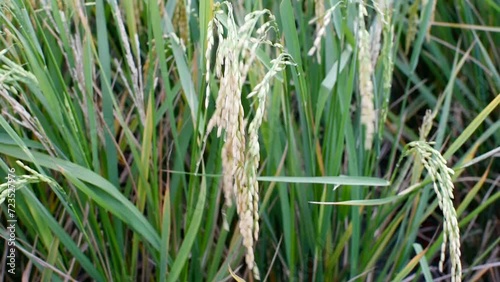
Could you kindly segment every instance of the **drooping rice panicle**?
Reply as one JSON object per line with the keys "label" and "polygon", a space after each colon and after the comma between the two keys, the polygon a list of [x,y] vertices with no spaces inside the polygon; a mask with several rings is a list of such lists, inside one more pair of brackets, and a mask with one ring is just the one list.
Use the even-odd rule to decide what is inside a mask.
{"label": "drooping rice panicle", "polygon": [[[215,51],[215,76],[219,81],[219,90],[216,101],[215,110],[207,125],[206,137],[213,129],[217,127],[217,136],[224,134],[224,141],[222,152],[223,188],[226,206],[231,206],[234,197],[236,201],[236,207],[239,218],[239,229],[243,239],[243,245],[246,249],[245,262],[252,271],[255,278],[260,280],[260,275],[255,262],[254,247],[259,231],[259,201],[257,175],[260,158],[260,149],[258,137],[258,132],[263,120],[266,98],[270,91],[272,79],[287,65],[292,65],[290,55],[282,53],[275,59],[271,61],[271,67],[247,98],[256,97],[256,111],[248,126],[242,103],[243,84],[251,67],[255,64],[257,49],[262,45],[268,45],[282,52],[282,46],[267,39],[270,30],[276,30],[274,17],[268,10],[256,11],[246,15],[244,23],[240,26],[235,23],[232,5],[227,2],[213,4],[216,10],[214,18],[208,23],[207,48],[205,55],[207,72],[205,79],[207,84],[205,105],[206,109],[209,105],[210,89],[210,75],[211,57],[214,46],[214,37],[219,36],[218,45]],[[224,13],[223,6],[227,7],[227,17],[225,29],[223,27],[218,16]],[[268,14],[268,19],[257,28],[257,22]],[[228,226],[228,222],[224,222],[224,226]]]}
{"label": "drooping rice panicle", "polygon": [[443,272],[445,258],[446,244],[448,243],[449,247],[451,266],[451,278],[453,282],[457,282],[461,281],[462,271],[460,256],[461,256],[460,245],[460,231],[458,225],[457,214],[452,201],[454,197],[453,192],[454,186],[451,178],[454,174],[454,170],[448,167],[445,160],[442,155],[427,142],[422,140],[409,143],[406,147],[405,155],[415,154],[420,163],[424,166],[432,180],[434,190],[438,199],[439,206],[443,213],[444,218],[443,227],[443,242],[441,246],[441,253],[439,265],[440,272]]}

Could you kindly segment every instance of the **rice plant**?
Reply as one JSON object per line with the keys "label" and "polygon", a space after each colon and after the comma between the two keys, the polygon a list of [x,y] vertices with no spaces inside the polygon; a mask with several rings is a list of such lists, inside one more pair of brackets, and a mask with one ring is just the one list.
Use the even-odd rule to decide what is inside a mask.
{"label": "rice plant", "polygon": [[499,5],[493,1],[293,0],[224,1],[162,0],[123,1],[109,0],[5,0],[0,3],[0,179],[1,281],[256,281],[494,281],[500,279],[498,208],[500,125],[498,107],[500,99]]}

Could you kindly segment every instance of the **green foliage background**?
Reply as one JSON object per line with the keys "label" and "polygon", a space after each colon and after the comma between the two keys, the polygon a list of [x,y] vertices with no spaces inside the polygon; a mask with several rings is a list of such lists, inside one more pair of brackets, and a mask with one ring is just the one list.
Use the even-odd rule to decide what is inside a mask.
{"label": "green foliage background", "polygon": [[[24,275],[31,281],[221,281],[230,279],[229,268],[249,281],[254,280],[245,266],[234,206],[226,210],[230,229],[222,228],[223,195],[220,188],[221,140],[211,133],[203,157],[201,140],[214,103],[204,109],[205,72],[206,29],[213,12],[213,1],[26,0],[7,0],[0,3],[0,176],[4,180],[10,168],[15,168],[16,181],[16,275],[4,271],[8,247],[8,204],[1,205],[0,224],[1,281],[17,281]],[[273,35],[293,57],[297,67],[289,67],[275,78],[267,103],[266,120],[261,128],[260,237],[255,249],[256,261],[264,281],[431,281],[447,275],[438,271],[442,215],[426,173],[418,174],[410,157],[397,166],[404,145],[419,138],[419,128],[427,108],[437,113],[429,137],[455,171],[455,206],[461,231],[464,281],[493,281],[500,278],[498,207],[500,124],[498,106],[500,102],[500,5],[492,0],[470,1],[438,1],[432,21],[432,6],[436,0],[390,1],[395,37],[393,52],[395,65],[390,93],[383,90],[383,62],[378,60],[373,77],[376,109],[380,111],[386,94],[390,95],[387,119],[382,122],[372,150],[363,149],[363,130],[360,124],[356,28],[358,2],[342,1],[334,12],[322,43],[321,58],[306,55],[314,40],[315,0],[258,1],[233,1],[236,21],[242,24],[246,13],[266,8],[276,16],[279,31]],[[276,55],[261,47],[255,70],[251,71],[242,96],[249,93],[262,77],[262,68]],[[350,180],[367,181],[367,185],[344,183],[339,187],[318,177],[348,175]],[[31,173],[19,164],[18,159],[40,174],[27,183],[18,182]],[[369,0],[367,26],[371,25],[377,14]],[[244,98],[245,113],[253,114],[253,104]],[[409,15],[416,6],[420,20],[414,22]],[[374,186],[381,179],[391,180],[390,186]],[[194,171],[201,156],[205,160],[198,174]],[[218,91],[215,76],[211,76],[213,95]],[[340,1],[323,1],[328,10]],[[397,194],[411,186],[413,190],[403,195]],[[334,206],[309,202],[337,202]],[[415,30],[415,40],[406,39]],[[180,45],[172,33],[185,42]]]}

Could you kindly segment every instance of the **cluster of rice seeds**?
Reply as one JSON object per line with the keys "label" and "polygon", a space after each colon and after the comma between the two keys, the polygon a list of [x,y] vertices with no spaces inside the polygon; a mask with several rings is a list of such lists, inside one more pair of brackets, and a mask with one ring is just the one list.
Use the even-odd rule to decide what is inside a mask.
{"label": "cluster of rice seeds", "polygon": [[435,117],[435,113],[432,110],[428,109],[425,114],[422,125],[419,130],[419,137],[421,141],[425,141],[432,128],[432,124]]}
{"label": "cluster of rice seeds", "polygon": [[189,37],[189,29],[186,6],[184,0],[178,0],[175,8],[173,24],[176,31],[182,41],[184,46],[188,46],[189,42],[188,43]]}
{"label": "cluster of rice seeds", "polygon": [[325,13],[325,9],[324,2],[323,0],[316,0],[314,1],[315,9],[315,16],[317,19],[317,23],[316,30],[318,33],[319,29],[323,26],[323,17]]}
{"label": "cluster of rice seeds", "polygon": [[[117,24],[121,42],[125,52],[125,56],[131,77],[132,81],[132,87],[126,85],[127,89],[128,88],[134,91],[132,96],[134,103],[138,110],[142,123],[144,124],[146,119],[144,101],[144,94],[142,84],[142,71],[140,68],[141,64],[140,60],[140,56],[137,56],[137,61],[134,60],[134,56],[132,54],[131,44],[136,44],[137,51],[141,48],[138,45],[138,37],[136,33],[134,36],[134,40],[128,40],[127,34],[119,6],[118,5],[115,0],[111,2],[114,12],[114,16]],[[127,82],[126,78],[123,82]]]}
{"label": "cluster of rice seeds", "polygon": [[12,191],[10,187],[14,187],[15,190],[18,190],[22,188],[27,184],[40,182],[38,177],[33,175],[19,175],[21,176],[16,176],[12,181],[8,180],[3,182],[0,186],[0,205],[7,199],[9,194],[12,194]]}
{"label": "cluster of rice seeds", "polygon": [[247,172],[250,194],[254,195],[253,202],[253,217],[255,230],[254,231],[254,237],[257,241],[259,228],[258,222],[259,218],[258,209],[258,192],[257,171],[259,166],[260,156],[260,148],[258,140],[258,132],[263,120],[267,95],[269,93],[272,80],[278,72],[282,71],[287,65],[295,65],[292,61],[290,55],[286,53],[281,53],[277,59],[271,60],[272,67],[267,73],[262,80],[247,97],[249,98],[256,96],[258,103],[255,115],[248,128],[248,146],[246,158],[247,162]]}
{"label": "cluster of rice seeds", "polygon": [[[0,206],[8,197],[11,192],[9,187],[15,187],[14,189],[18,190],[24,187],[28,184],[41,182],[45,182],[49,184],[57,185],[59,189],[61,187],[53,180],[41,174],[27,166],[20,161],[16,161],[17,164],[31,174],[16,175],[12,180],[6,181],[0,185]],[[64,194],[66,193],[63,191],[61,192]]]}
{"label": "cluster of rice seeds", "polygon": [[[30,104],[26,102],[26,97],[15,88],[24,83],[37,86],[38,82],[36,78],[32,73],[25,70],[19,65],[4,56],[7,52],[7,49],[0,51],[0,61],[4,64],[0,70],[0,105],[2,109],[0,113],[10,121],[23,127],[31,131],[42,144],[48,152],[52,154],[55,150],[51,142],[48,142],[48,138],[38,119],[31,115],[31,109],[24,106]],[[16,113],[19,119],[14,116],[10,113]],[[12,110],[8,110],[9,106]]]}
{"label": "cluster of rice seeds", "polygon": [[[258,190],[257,174],[260,158],[260,149],[258,139],[258,132],[264,116],[266,98],[270,90],[270,86],[273,79],[287,65],[293,64],[291,58],[288,54],[282,53],[275,59],[271,61],[272,66],[260,82],[247,97],[255,96],[257,101],[256,112],[247,129],[248,119],[245,115],[241,100],[243,83],[254,61],[257,48],[263,44],[271,46],[282,51],[282,46],[267,39],[268,30],[275,29],[274,17],[266,10],[252,12],[245,17],[244,24],[238,27],[234,19],[232,7],[229,2],[214,3],[215,10],[214,17],[208,24],[208,29],[206,59],[206,94],[205,107],[208,108],[210,93],[210,76],[211,56],[214,46],[214,37],[218,36],[218,46],[216,50],[215,69],[215,74],[220,84],[214,113],[208,122],[204,143],[209,133],[216,127],[218,138],[224,132],[224,143],[222,151],[223,188],[226,206],[231,206],[235,197],[239,219],[239,229],[243,239],[243,244],[246,249],[245,261],[249,269],[253,270],[254,277],[259,280],[259,272],[254,260],[254,245],[259,233]],[[221,6],[227,7],[227,18],[225,30],[218,17],[225,13]],[[269,18],[256,30],[257,21],[267,14]]]}
{"label": "cluster of rice seeds", "polygon": [[359,88],[361,99],[361,123],[365,129],[364,149],[369,150],[372,148],[373,138],[375,131],[376,115],[374,107],[374,101],[372,76],[374,68],[372,64],[372,55],[370,50],[371,46],[370,39],[370,35],[365,26],[365,17],[367,12],[363,2],[360,2],[359,7],[358,36],[358,45],[359,49],[358,53],[359,73]]}
{"label": "cluster of rice seeds", "polygon": [[460,234],[456,211],[453,205],[453,192],[454,186],[451,177],[455,172],[446,165],[446,161],[440,153],[429,145],[426,141],[415,141],[407,144],[405,156],[415,152],[417,157],[429,174],[433,182],[433,187],[438,199],[439,206],[443,213],[444,218],[443,229],[443,242],[441,248],[441,253],[439,267],[440,271],[443,272],[443,266],[445,259],[446,244],[449,243],[449,248],[451,264],[451,277],[453,282],[457,281],[461,281],[462,269],[460,258],[461,254],[460,249]]}
{"label": "cluster of rice seeds", "polygon": [[387,115],[389,104],[390,94],[392,82],[392,75],[394,63],[393,58],[394,27],[392,23],[392,9],[388,3],[383,3],[386,1],[382,0],[379,3],[381,7],[381,14],[383,18],[382,25],[383,23],[382,33],[383,39],[381,55],[381,59],[383,66],[383,76],[382,80],[383,86],[383,96],[382,107],[380,113],[379,124],[379,138],[382,140],[383,128]]}
{"label": "cluster of rice seeds", "polygon": [[327,14],[325,14],[325,10],[324,1],[322,0],[316,0],[314,1],[315,11],[315,19],[311,22],[312,24],[315,20],[316,22],[316,29],[315,34],[316,32],[317,37],[313,46],[309,52],[310,54],[308,55],[312,55],[315,51],[316,52],[318,61],[322,60],[321,59],[320,54],[320,49],[321,45],[320,42],[321,38],[321,34],[324,34],[326,29],[325,28],[325,21],[327,25],[330,20],[330,17],[326,18],[323,17]]}
{"label": "cluster of rice seeds", "polygon": [[[333,12],[342,2],[340,1],[329,9],[323,14],[319,14],[324,11],[324,7],[322,3],[317,5],[315,10],[316,14],[315,18],[309,24],[316,22],[316,35],[315,39],[311,48],[308,52],[308,56],[313,56],[316,52],[318,61],[322,60],[321,59],[320,55],[321,41],[322,37],[326,34],[326,27],[330,24]],[[322,2],[321,0],[316,2]]]}

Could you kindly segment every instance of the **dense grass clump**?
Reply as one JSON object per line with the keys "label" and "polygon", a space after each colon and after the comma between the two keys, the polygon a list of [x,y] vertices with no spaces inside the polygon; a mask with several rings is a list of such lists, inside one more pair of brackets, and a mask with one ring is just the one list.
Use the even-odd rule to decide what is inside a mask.
{"label": "dense grass clump", "polygon": [[0,221],[1,281],[168,281],[224,281],[232,279],[275,281],[496,281],[500,276],[498,213],[499,188],[500,98],[500,17],[500,6],[493,1],[382,0],[364,1],[279,0],[237,1],[143,0],[139,1],[71,0],[63,1],[7,0],[0,2],[0,178]]}

